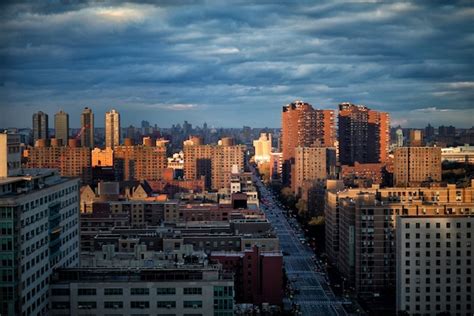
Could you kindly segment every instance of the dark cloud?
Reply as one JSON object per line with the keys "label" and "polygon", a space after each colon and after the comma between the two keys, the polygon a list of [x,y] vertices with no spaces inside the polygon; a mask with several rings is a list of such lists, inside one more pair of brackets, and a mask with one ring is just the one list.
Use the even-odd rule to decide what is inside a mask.
{"label": "dark cloud", "polygon": [[474,82],[472,21],[474,17],[474,7],[468,0],[446,4],[442,2],[358,3],[326,2],[315,5],[311,2],[276,4],[272,1],[251,2],[191,1],[134,1],[126,3],[119,1],[80,1],[32,2],[4,2],[0,7],[0,106],[5,114],[0,117],[0,126],[30,126],[32,111],[45,110],[52,116],[59,108],[70,112],[73,126],[79,125],[79,114],[84,106],[92,107],[97,114],[97,124],[102,125],[102,115],[110,107],[118,108],[125,125],[134,124],[145,118],[163,127],[184,120],[200,124],[205,121],[216,126],[279,126],[281,105],[300,98],[322,108],[335,108],[339,102],[350,101],[392,113],[394,124],[421,126],[427,123],[471,126],[473,121]]}

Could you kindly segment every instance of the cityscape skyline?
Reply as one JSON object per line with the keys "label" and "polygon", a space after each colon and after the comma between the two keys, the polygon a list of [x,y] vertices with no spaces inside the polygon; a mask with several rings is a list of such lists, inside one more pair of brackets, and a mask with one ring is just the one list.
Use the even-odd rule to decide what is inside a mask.
{"label": "cityscape skyline", "polygon": [[4,112],[0,120],[0,126],[29,126],[29,114],[40,110],[51,114],[63,110],[71,115],[71,126],[79,127],[79,114],[85,106],[91,107],[99,118],[110,108],[116,108],[124,117],[123,126],[134,124],[144,118],[166,128],[170,122],[207,123],[211,126],[280,126],[280,120],[275,109],[300,98],[320,109],[334,109],[340,102],[351,102],[391,113],[392,126],[415,127],[452,124],[461,127],[471,127],[474,110],[472,106],[474,83],[472,72],[472,41],[469,25],[474,11],[468,2],[459,1],[449,5],[425,3],[326,3],[310,6],[306,4],[253,4],[249,2],[230,5],[217,3],[210,5],[191,4],[187,2],[151,4],[106,2],[51,6],[34,3],[3,4],[0,36],[2,76],[0,88],[0,106]]}

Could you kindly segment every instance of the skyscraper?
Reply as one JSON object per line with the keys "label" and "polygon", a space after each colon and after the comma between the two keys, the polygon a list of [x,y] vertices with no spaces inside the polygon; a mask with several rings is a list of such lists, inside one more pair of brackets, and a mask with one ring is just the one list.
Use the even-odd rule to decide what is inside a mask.
{"label": "skyscraper", "polygon": [[316,110],[308,103],[301,101],[296,101],[283,107],[282,112],[282,131],[281,142],[283,158],[283,182],[288,185],[290,182],[291,165],[294,164],[295,150],[296,147],[317,147],[334,146],[335,133],[334,128],[334,115],[332,110]]}
{"label": "skyscraper", "polygon": [[255,158],[254,158],[256,163],[265,162],[269,162],[272,148],[272,137],[271,133],[261,133],[259,139],[253,141],[253,145],[255,150]]}
{"label": "skyscraper", "polygon": [[114,108],[108,112],[106,112],[105,117],[105,148],[112,148],[116,146],[120,145],[121,128],[120,127],[120,115]]}
{"label": "skyscraper", "polygon": [[48,115],[45,113],[41,111],[38,112],[33,114],[33,138],[35,143],[38,139],[42,139],[47,140],[49,138],[49,134],[48,127],[49,129],[48,120]]}
{"label": "skyscraper", "polygon": [[81,146],[86,147],[93,148],[94,146],[94,115],[91,109],[87,107],[85,107],[81,115]]}
{"label": "skyscraper", "polygon": [[55,138],[62,143],[62,146],[66,146],[68,144],[69,132],[69,115],[65,112],[62,110],[55,114]]}
{"label": "skyscraper", "polygon": [[349,103],[340,103],[339,108],[338,124],[339,130],[338,136],[339,144],[339,159],[342,164],[347,164],[352,165],[356,162],[363,163],[374,163],[385,162],[388,157],[388,153],[390,136],[390,121],[388,113],[375,111],[368,108],[362,105],[356,105]]}

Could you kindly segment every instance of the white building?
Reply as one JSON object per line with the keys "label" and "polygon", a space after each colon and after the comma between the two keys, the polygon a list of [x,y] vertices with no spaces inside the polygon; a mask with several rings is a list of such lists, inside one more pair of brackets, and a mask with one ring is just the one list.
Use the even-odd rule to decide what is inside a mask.
{"label": "white building", "polygon": [[474,164],[474,146],[464,145],[465,146],[452,147],[442,148],[441,151],[441,160],[444,161],[454,162],[467,163]]}
{"label": "white building", "polygon": [[398,312],[405,312],[410,315],[434,315],[442,313],[453,315],[474,315],[473,279],[474,261],[473,247],[474,237],[474,217],[466,215],[447,216],[398,216],[396,226],[397,234],[396,238],[397,280],[396,303]]}
{"label": "white building", "polygon": [[53,279],[51,294],[51,308],[50,315],[56,316],[63,315],[171,315],[177,316],[200,315],[233,316],[234,298],[233,276],[222,274],[220,265],[189,265],[179,266],[171,265],[160,268],[91,268],[59,270]]}
{"label": "white building", "polygon": [[0,315],[43,315],[47,313],[48,303],[49,281],[54,269],[60,267],[74,267],[79,265],[79,180],[61,178],[56,170],[23,169],[27,174],[0,179],[0,224],[2,231],[0,238],[1,246],[0,250],[2,279],[0,283]]}

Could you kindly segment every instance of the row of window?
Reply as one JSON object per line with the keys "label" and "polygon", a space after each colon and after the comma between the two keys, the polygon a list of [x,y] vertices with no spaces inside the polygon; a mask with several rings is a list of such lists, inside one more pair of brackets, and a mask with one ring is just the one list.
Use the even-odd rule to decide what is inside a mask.
{"label": "row of window", "polygon": [[[107,301],[103,303],[105,309],[119,309],[124,308],[124,301]],[[135,309],[146,309],[150,308],[150,301],[130,301],[130,308]],[[97,309],[97,302],[93,301],[79,301],[77,307],[79,309]],[[203,308],[203,301],[195,300],[193,301],[183,301],[183,308]],[[157,301],[157,308],[176,308],[176,301]],[[70,309],[70,301],[65,301],[63,302],[52,302],[52,309]]]}
{"label": "row of window", "polygon": [[[97,289],[93,288],[81,288],[76,292],[80,296],[93,296],[97,295]],[[202,295],[202,288],[198,287],[191,287],[189,288],[183,288],[183,295]],[[130,295],[150,295],[150,288],[130,288]],[[156,295],[176,295],[176,288],[156,288]],[[69,296],[71,291],[67,288],[56,288],[52,290],[52,294],[56,296]],[[104,288],[104,295],[123,295],[123,288]]]}

